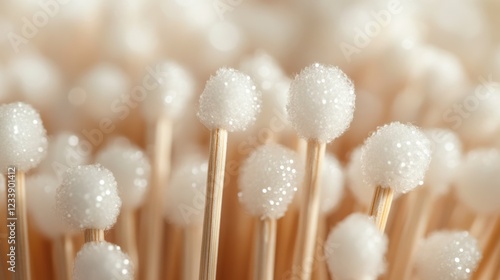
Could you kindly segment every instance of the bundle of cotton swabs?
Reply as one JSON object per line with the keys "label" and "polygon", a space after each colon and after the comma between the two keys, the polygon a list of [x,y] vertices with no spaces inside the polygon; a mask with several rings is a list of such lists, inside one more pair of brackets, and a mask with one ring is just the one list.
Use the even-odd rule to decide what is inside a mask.
{"label": "bundle of cotton swabs", "polygon": [[8,36],[0,40],[0,222],[0,279],[103,280],[214,279],[423,280],[500,280],[500,85],[500,38],[497,33],[500,7],[495,1],[365,1],[158,1],[21,1],[0,2],[0,30]]}

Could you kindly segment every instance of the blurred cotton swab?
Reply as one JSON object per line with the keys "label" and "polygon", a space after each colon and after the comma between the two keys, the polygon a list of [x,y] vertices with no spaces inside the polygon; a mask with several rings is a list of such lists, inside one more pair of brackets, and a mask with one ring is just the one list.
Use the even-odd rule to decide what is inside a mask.
{"label": "blurred cotton swab", "polygon": [[395,122],[390,124],[382,126],[365,141],[362,151],[361,157],[363,176],[365,181],[373,187],[376,187],[370,211],[370,215],[375,217],[375,222],[378,228],[383,232],[385,229],[391,206],[394,193],[405,193],[424,183],[423,180],[431,159],[431,149],[429,139],[416,127]]}
{"label": "blurred cotton swab", "polygon": [[164,190],[167,184],[171,166],[172,133],[174,121],[180,117],[187,104],[192,97],[195,83],[189,73],[179,64],[168,61],[164,61],[154,66],[159,74],[156,76],[150,73],[143,77],[147,84],[152,86],[142,104],[142,111],[149,124],[151,149],[149,151],[152,166],[151,173],[151,185],[147,194],[146,201],[140,215],[141,222],[139,235],[140,241],[139,259],[144,264],[139,271],[140,277],[146,280],[155,280],[159,278],[161,253],[164,226],[161,208]]}
{"label": "blurred cotton swab", "polygon": [[199,101],[200,105],[198,113],[200,120],[210,131],[210,137],[209,160],[207,182],[207,199],[204,219],[202,249],[200,268],[200,280],[208,279],[212,280],[216,278],[216,274],[222,200],[227,143],[227,133],[235,131],[243,131],[255,122],[261,106],[261,95],[254,84],[250,77],[233,69],[223,68],[217,71],[216,75],[211,77],[207,83]]}
{"label": "blurred cotton swab", "polygon": [[289,101],[287,108],[290,122],[300,136],[308,141],[305,176],[303,192],[304,196],[301,204],[298,233],[294,255],[294,272],[302,279],[306,280],[310,278],[313,259],[313,253],[317,232],[320,204],[320,180],[326,144],[341,135],[348,127],[353,117],[355,97],[353,84],[341,70],[335,67],[325,66],[317,63],[303,69],[291,83]]}
{"label": "blurred cotton swab", "polygon": [[148,159],[142,150],[132,144],[128,143],[126,139],[120,138],[112,142],[97,154],[96,161],[112,172],[117,182],[118,192],[122,202],[122,209],[117,222],[117,242],[130,257],[136,269],[138,266],[138,257],[136,237],[136,230],[135,211],[142,203],[149,185],[150,169],[150,165]]}
{"label": "blurred cotton swab", "polygon": [[15,200],[14,209],[8,209],[8,213],[7,218],[10,224],[14,224],[15,238],[15,253],[16,257],[14,270],[13,279],[31,279],[29,253],[27,218],[27,212],[25,182],[25,173],[39,164],[42,159],[46,154],[47,144],[47,140],[46,133],[39,115],[31,106],[23,103],[13,103],[0,105],[0,142],[2,146],[0,150],[0,171],[7,175],[6,180],[9,185],[8,198]]}
{"label": "blurred cotton swab", "polygon": [[352,151],[346,170],[347,185],[350,191],[356,199],[359,205],[362,210],[368,210],[372,201],[373,196],[374,192],[374,188],[363,180],[362,169],[361,156],[362,150],[360,146]]}
{"label": "blurred cotton swab", "polygon": [[194,280],[199,278],[199,270],[202,235],[202,228],[205,205],[205,197],[207,178],[208,165],[207,161],[199,158],[191,158],[186,160],[178,167],[174,169],[171,180],[165,194],[165,216],[168,221],[173,224],[183,228],[184,238],[183,253],[183,279],[188,280]]}
{"label": "blurred cotton swab", "polygon": [[134,280],[134,266],[127,254],[123,253],[119,246],[103,241],[99,242],[92,242],[84,244],[75,259],[75,264],[73,272],[73,280]]}
{"label": "blurred cotton swab", "polygon": [[256,149],[244,163],[241,168],[239,180],[239,198],[245,209],[254,216],[260,218],[258,226],[258,232],[255,257],[255,262],[254,279],[269,280],[274,279],[274,271],[277,225],[277,220],[283,216],[287,210],[288,206],[291,202],[296,191],[303,178],[303,165],[300,161],[298,156],[292,151],[286,148],[276,144],[267,144]]}
{"label": "blurred cotton swab", "polygon": [[327,263],[332,277],[337,280],[346,280],[355,279],[374,280],[384,273],[386,268],[385,258],[384,258],[388,245],[388,237],[379,231],[372,218],[362,214],[355,213],[349,216],[335,227],[330,233],[325,245],[325,254]]}
{"label": "blurred cotton swab", "polygon": [[115,223],[121,207],[121,201],[117,189],[117,184],[112,173],[100,165],[86,165],[69,168],[64,175],[62,183],[56,190],[56,208],[59,215],[69,227],[75,230],[85,230],[85,242],[104,241],[104,230],[110,229]]}
{"label": "blurred cotton swab", "polygon": [[416,260],[416,272],[420,279],[458,280],[467,280],[471,278],[481,258],[481,251],[477,243],[477,240],[466,232],[442,231],[433,233],[426,239],[421,244],[417,251]]}

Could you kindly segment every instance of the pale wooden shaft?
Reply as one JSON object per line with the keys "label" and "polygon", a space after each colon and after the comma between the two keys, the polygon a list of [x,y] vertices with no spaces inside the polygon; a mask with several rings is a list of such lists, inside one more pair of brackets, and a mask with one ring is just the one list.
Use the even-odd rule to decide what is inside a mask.
{"label": "pale wooden shaft", "polygon": [[370,209],[369,215],[374,217],[376,225],[382,233],[384,232],[392,203],[394,191],[390,188],[384,188],[380,186],[377,186],[374,195]]}
{"label": "pale wooden shaft", "polygon": [[84,232],[84,237],[85,243],[94,242],[100,242],[105,241],[104,238],[104,230],[100,229],[86,229]]}
{"label": "pale wooden shaft", "polygon": [[137,248],[136,233],[136,223],[135,218],[134,211],[130,209],[122,209],[117,221],[116,226],[116,233],[117,243],[128,256],[134,265],[135,271],[139,271],[138,254]]}
{"label": "pale wooden shaft", "polygon": [[197,225],[192,226],[184,229],[184,240],[183,271],[183,280],[195,280],[199,278],[199,268],[201,251],[202,231],[202,227]]}
{"label": "pale wooden shaft", "polygon": [[219,240],[222,202],[224,179],[224,174],[226,157],[227,143],[227,131],[222,129],[213,129],[210,134],[209,160],[207,182],[206,201],[203,226],[202,249],[200,264],[200,280],[216,280],[216,275]]}
{"label": "pale wooden shaft", "polygon": [[53,265],[56,276],[56,280],[71,280],[72,274],[74,251],[73,243],[71,237],[67,235],[63,235],[54,239],[52,242],[52,255]]}
{"label": "pale wooden shaft", "polygon": [[274,276],[274,272],[275,256],[276,245],[277,223],[275,219],[266,218],[259,221],[258,226],[258,239],[256,259],[257,272],[256,279],[263,280],[272,280]]}
{"label": "pale wooden shaft", "polygon": [[13,275],[13,280],[30,280],[31,278],[28,232],[26,196],[25,181],[25,173],[16,169],[16,191],[15,204],[16,216],[15,214],[16,222],[16,248],[15,252],[17,257],[16,262],[16,271]]}

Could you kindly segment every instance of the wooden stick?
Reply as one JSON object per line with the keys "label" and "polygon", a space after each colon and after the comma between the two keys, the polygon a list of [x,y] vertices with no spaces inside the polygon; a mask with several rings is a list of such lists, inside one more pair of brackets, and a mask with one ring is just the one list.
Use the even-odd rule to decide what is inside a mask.
{"label": "wooden stick", "polygon": [[369,215],[375,217],[375,222],[380,231],[384,233],[387,221],[392,203],[394,193],[391,188],[384,188],[380,186],[377,186],[370,209]]}
{"label": "wooden stick", "polygon": [[74,249],[72,239],[69,235],[64,235],[57,238],[52,241],[52,257],[55,275],[57,280],[68,280],[72,279],[72,273],[74,253]]}
{"label": "wooden stick", "polygon": [[497,218],[497,221],[495,226],[493,230],[490,235],[485,247],[484,247],[482,255],[482,259],[480,262],[475,274],[474,275],[474,279],[483,279],[482,277],[485,273],[488,267],[490,262],[494,257],[493,258],[497,244],[500,248],[500,243],[498,243],[498,239],[500,235],[500,218]]}
{"label": "wooden stick", "polygon": [[220,222],[222,202],[226,154],[227,146],[227,131],[222,129],[213,129],[210,134],[209,162],[208,169],[207,184],[206,201],[203,226],[202,249],[200,264],[200,280],[216,280],[218,250],[220,227]]}
{"label": "wooden stick", "polygon": [[156,280],[160,278],[160,269],[164,222],[160,206],[163,202],[163,192],[169,176],[171,159],[172,127],[171,121],[165,117],[160,117],[155,125],[153,139],[153,150],[151,157],[153,162],[152,166],[151,183],[146,201],[141,212],[140,223],[140,245],[139,258],[141,270],[139,272],[140,279],[149,280]]}
{"label": "wooden stick", "polygon": [[136,237],[136,223],[135,218],[134,211],[130,209],[122,209],[117,221],[116,226],[116,235],[117,243],[122,249],[127,254],[134,265],[134,270],[139,271],[138,255]]}
{"label": "wooden stick", "polygon": [[309,140],[307,147],[306,165],[303,192],[303,198],[299,216],[299,220],[298,235],[296,240],[294,256],[294,275],[298,275],[300,280],[308,280],[311,278],[314,248],[317,235],[317,230],[319,217],[320,195],[320,178],[325,150],[325,144],[315,140]]}
{"label": "wooden stick", "polygon": [[436,198],[424,188],[421,188],[414,193],[415,197],[415,201],[412,204],[405,222],[403,231],[401,234],[401,239],[398,243],[396,256],[395,256],[392,270],[389,279],[399,280],[400,279],[409,279],[412,271],[414,252],[418,242],[425,234],[430,215],[435,199]]}
{"label": "wooden stick", "polygon": [[183,250],[184,248],[183,261],[183,280],[195,280],[199,278],[199,267],[201,252],[202,228],[199,226],[192,226],[184,229],[184,243]]}
{"label": "wooden stick", "polygon": [[256,247],[257,251],[255,264],[257,273],[254,276],[256,280],[270,280],[274,279],[275,252],[276,248],[277,220],[269,218],[266,218],[259,221],[258,226],[258,242]]}
{"label": "wooden stick", "polygon": [[104,230],[100,229],[87,229],[84,231],[84,235],[85,243],[94,242],[99,242],[104,241]]}
{"label": "wooden stick", "polygon": [[30,263],[30,255],[29,251],[27,211],[25,181],[25,172],[16,169],[16,191],[15,196],[15,220],[16,226],[15,230],[16,236],[16,248],[15,252],[17,257],[16,262],[16,272],[12,274],[14,280],[31,280]]}

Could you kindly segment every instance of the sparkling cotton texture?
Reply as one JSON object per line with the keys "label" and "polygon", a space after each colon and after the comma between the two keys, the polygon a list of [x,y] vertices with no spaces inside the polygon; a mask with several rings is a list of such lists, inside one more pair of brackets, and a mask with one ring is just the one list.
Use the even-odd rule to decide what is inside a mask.
{"label": "sparkling cotton texture", "polygon": [[290,122],[301,137],[307,139],[316,139],[322,142],[327,143],[340,136],[349,126],[353,118],[355,103],[355,98],[354,87],[350,79],[338,68],[315,63],[301,71],[291,83],[289,100],[287,106],[287,110]]}
{"label": "sparkling cotton texture", "polygon": [[123,252],[119,246],[106,242],[91,242],[83,245],[82,249],[77,254],[74,265],[73,274],[73,280],[134,280],[134,267],[128,255]]}
{"label": "sparkling cotton texture", "polygon": [[216,75],[211,77],[206,84],[205,88],[200,97],[198,116],[201,122],[210,130],[218,128],[224,129],[228,131],[244,131],[250,126],[255,123],[257,116],[261,109],[261,94],[250,77],[234,69],[228,68],[221,68],[216,73]]}
{"label": "sparkling cotton texture", "polygon": [[143,201],[149,185],[150,173],[151,167],[148,159],[144,152],[138,147],[129,143],[118,140],[109,144],[97,154],[95,161],[112,172],[117,182],[118,191],[124,208],[131,209],[135,209],[141,205]]}
{"label": "sparkling cotton texture", "polygon": [[79,166],[70,168],[64,175],[62,185],[56,190],[56,207],[60,217],[62,217],[67,225],[74,229],[101,229],[106,230],[112,227],[115,223],[121,207],[121,201],[117,189],[117,184],[112,173],[100,165],[91,165]]}
{"label": "sparkling cotton texture", "polygon": [[198,226],[203,224],[206,194],[206,188],[208,167],[208,163],[206,159],[202,159],[197,156],[187,160],[174,170],[172,176],[170,183],[165,193],[165,216],[168,221],[176,225],[184,227],[192,225]]}
{"label": "sparkling cotton texture", "polygon": [[0,105],[0,168],[1,172],[6,172],[9,165],[16,166],[18,170],[27,171],[37,166],[47,153],[47,138],[45,129],[38,113],[34,108],[24,103],[19,102]]}
{"label": "sparkling cotton texture", "polygon": [[433,280],[466,280],[471,279],[472,275],[476,268],[481,258],[481,252],[477,240],[464,231],[442,231],[433,233],[421,243],[416,254],[416,263],[415,267],[420,279]]}
{"label": "sparkling cotton texture", "polygon": [[297,154],[291,150],[277,144],[267,144],[258,148],[243,162],[239,179],[239,198],[245,209],[251,214],[257,217],[264,218],[278,219],[284,215],[296,192],[303,179],[304,173],[304,167]]}
{"label": "sparkling cotton texture", "polygon": [[323,164],[323,168],[321,182],[321,196],[320,209],[322,213],[327,214],[336,209],[343,197],[344,189],[344,175],[342,167],[337,158],[330,154],[326,154],[324,160]]}
{"label": "sparkling cotton texture", "polygon": [[363,146],[361,155],[362,171],[365,182],[373,187],[380,186],[386,188],[391,188],[397,193],[405,193],[424,183],[423,180],[431,159],[431,147],[429,139],[416,126],[402,124],[398,122],[394,122],[378,128],[365,142]]}
{"label": "sparkling cotton texture", "polygon": [[144,78],[143,83],[151,88],[143,102],[142,111],[149,122],[153,122],[163,116],[173,119],[177,118],[181,116],[186,106],[193,97],[195,87],[193,78],[189,72],[180,65],[171,61],[165,61],[155,66],[155,71],[148,72]]}
{"label": "sparkling cotton texture", "polygon": [[354,279],[375,280],[379,276],[385,272],[386,267],[385,256],[388,246],[388,238],[378,230],[371,217],[358,213],[354,213],[349,216],[338,224],[330,233],[326,241],[324,250],[328,267],[331,275],[337,280],[349,280]]}
{"label": "sparkling cotton texture", "polygon": [[468,207],[478,213],[489,214],[497,213],[500,209],[500,189],[499,185],[500,179],[500,152],[495,149],[480,149],[471,151],[466,155],[462,163],[458,169],[457,174],[454,181],[456,189],[456,193],[460,200]]}

